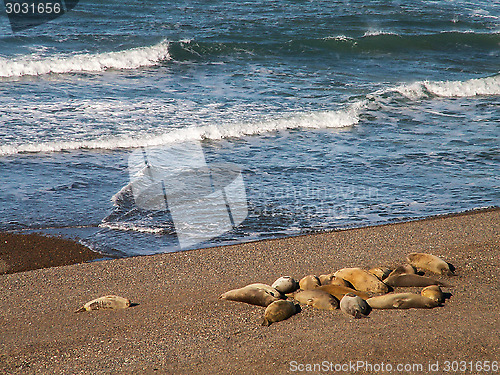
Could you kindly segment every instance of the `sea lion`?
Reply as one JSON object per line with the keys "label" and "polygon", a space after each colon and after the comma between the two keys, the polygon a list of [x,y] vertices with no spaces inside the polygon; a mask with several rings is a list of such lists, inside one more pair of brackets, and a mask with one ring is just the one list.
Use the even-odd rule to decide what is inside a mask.
{"label": "sea lion", "polygon": [[416,274],[416,270],[413,266],[409,264],[404,264],[406,265],[400,265],[389,274],[388,277],[400,275],[405,274]]}
{"label": "sea lion", "polygon": [[312,290],[321,285],[320,281],[316,275],[308,275],[304,277],[299,281],[299,283],[300,289],[305,290]]}
{"label": "sea lion", "polygon": [[337,299],[330,294],[324,291],[320,290],[302,290],[294,293],[293,298],[301,304],[311,306],[318,309],[327,310],[335,310],[339,307],[339,303]]}
{"label": "sea lion", "polygon": [[266,307],[273,302],[285,298],[282,294],[274,288],[266,284],[254,283],[241,288],[228,291],[222,294],[219,298],[232,301],[243,302],[250,304]]}
{"label": "sea lion", "polygon": [[376,267],[369,270],[367,271],[377,277],[379,280],[383,281],[384,279],[388,277],[392,270],[386,267]]}
{"label": "sea lion", "polygon": [[348,293],[352,293],[366,300],[367,299],[371,297],[367,293],[362,291],[358,291],[348,287],[339,285],[323,285],[321,286],[316,289],[321,290],[322,290],[332,295],[339,300],[341,300],[344,295]]}
{"label": "sea lion", "polygon": [[293,278],[289,276],[283,276],[279,278],[270,286],[284,294],[292,293],[297,290],[299,286],[296,280]]}
{"label": "sea lion", "polygon": [[293,315],[298,311],[299,307],[292,302],[287,300],[279,300],[273,302],[266,307],[264,314],[262,325],[264,326],[268,326],[273,323],[281,321],[287,319]]}
{"label": "sea lion", "polygon": [[320,275],[319,278],[321,285],[336,285],[348,287],[353,287],[350,283],[343,279],[335,276],[332,274],[328,274],[326,275]]}
{"label": "sea lion", "polygon": [[438,274],[449,276],[454,276],[454,267],[442,259],[436,256],[430,254],[424,253],[412,253],[407,256],[407,261],[412,265],[417,268],[432,272]]}
{"label": "sea lion", "polygon": [[129,300],[125,298],[119,296],[113,295],[107,295],[90,301],[86,303],[79,309],[74,312],[76,313],[86,311],[106,309],[124,309],[130,306],[131,304]]}
{"label": "sea lion", "polygon": [[428,298],[432,299],[434,301],[438,304],[440,304],[444,302],[444,295],[439,285],[432,285],[426,287],[421,291],[421,295]]}
{"label": "sea lion", "polygon": [[335,279],[335,275],[334,277],[333,274],[323,274],[318,277],[321,285],[326,285],[330,284],[331,281]]}
{"label": "sea lion", "polygon": [[440,281],[427,277],[414,274],[401,274],[399,275],[391,276],[384,280],[385,284],[392,287],[424,287],[432,285],[438,285],[447,286]]}
{"label": "sea lion", "polygon": [[389,291],[389,287],[376,277],[367,271],[360,268],[346,268],[336,271],[334,275],[341,278],[346,280],[352,284],[356,290],[364,291],[374,293],[386,293]]}
{"label": "sea lion", "polygon": [[370,310],[369,306],[368,306],[367,302],[360,297],[352,293],[346,293],[342,298],[340,302],[340,309],[345,313],[352,316],[356,319],[362,318],[366,318]]}
{"label": "sea lion", "polygon": [[427,297],[423,296],[419,294],[411,293],[396,293],[394,294],[388,294],[374,297],[370,298],[366,301],[371,308],[376,309],[398,309],[421,308],[432,308],[439,305],[433,300]]}

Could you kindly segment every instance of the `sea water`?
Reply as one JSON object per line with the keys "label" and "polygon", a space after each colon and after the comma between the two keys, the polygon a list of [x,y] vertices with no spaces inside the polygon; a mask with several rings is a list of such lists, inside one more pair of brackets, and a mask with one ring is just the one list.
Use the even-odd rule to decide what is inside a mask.
{"label": "sea water", "polygon": [[[500,194],[500,7],[496,2],[468,1],[251,1],[183,1],[175,2],[116,0],[94,2],[82,0],[69,13],[44,24],[14,33],[2,4],[0,13],[0,230],[33,231],[79,238],[84,244],[104,253],[126,256],[147,254],[391,222],[499,205]],[[215,227],[213,237],[181,247],[178,228],[168,210],[138,207],[127,188],[134,179],[129,163],[134,153],[182,147],[184,143],[201,145],[204,165],[231,164],[241,172],[246,204],[244,219],[221,233],[216,230],[218,220],[208,214],[205,225]],[[195,207],[184,215],[197,216]]]}

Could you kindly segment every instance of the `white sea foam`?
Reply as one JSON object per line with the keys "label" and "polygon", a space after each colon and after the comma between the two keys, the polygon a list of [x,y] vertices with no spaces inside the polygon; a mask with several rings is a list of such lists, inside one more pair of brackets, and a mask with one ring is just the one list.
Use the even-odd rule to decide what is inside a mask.
{"label": "white sea foam", "polygon": [[354,39],[350,37],[346,36],[342,34],[342,35],[333,36],[329,36],[321,39],[325,40],[329,40],[344,41],[353,41]]}
{"label": "white sea foam", "polygon": [[140,226],[125,222],[119,222],[115,223],[103,223],[99,224],[99,227],[104,228],[115,230],[128,231],[133,231],[142,233],[157,234],[164,234],[168,232],[166,229],[160,228],[155,228],[144,226]]}
{"label": "white sea foam", "polygon": [[0,77],[19,77],[29,75],[41,75],[53,73],[100,72],[109,69],[135,69],[148,66],[153,66],[164,60],[169,60],[170,56],[168,50],[169,43],[165,40],[153,46],[134,48],[116,52],[98,53],[94,54],[58,55],[47,57],[41,57],[36,53],[13,58],[0,58]]}
{"label": "white sea foam", "polygon": [[423,81],[401,85],[389,90],[383,90],[386,92],[397,92],[406,97],[412,100],[419,100],[428,97],[432,95],[451,98],[454,97],[472,97],[482,95],[500,95],[500,75],[490,77],[466,80],[467,81]]}
{"label": "white sea foam", "polygon": [[369,30],[364,33],[363,37],[377,36],[382,35],[391,35],[398,36],[398,34],[396,33],[386,31],[378,30]]}
{"label": "white sea foam", "polygon": [[346,110],[315,112],[297,115],[292,115],[287,118],[266,121],[243,123],[212,124],[193,127],[180,128],[160,135],[138,137],[128,136],[109,137],[104,139],[100,138],[93,140],[71,141],[61,141],[0,146],[0,155],[8,155],[20,153],[55,152],[66,150],[89,149],[116,149],[158,146],[178,142],[207,139],[214,140],[260,134],[275,131],[303,128],[326,128],[343,127],[355,125],[359,120],[358,116],[361,109],[360,103],[349,106]]}
{"label": "white sea foam", "polygon": [[472,97],[480,95],[500,95],[500,75],[490,77],[460,81],[422,81],[386,89],[367,95],[365,99],[359,100],[348,105],[343,109],[335,111],[322,111],[290,115],[286,117],[272,120],[230,123],[213,123],[171,130],[162,134],[138,136],[132,133],[124,134],[113,137],[104,137],[96,135],[96,139],[71,141],[57,141],[37,143],[11,144],[0,146],[0,155],[9,155],[23,153],[56,152],[66,150],[89,149],[123,149],[153,146],[159,146],[178,142],[208,139],[216,140],[227,138],[235,138],[291,129],[310,128],[318,129],[327,128],[337,128],[357,125],[360,116],[366,108],[377,109],[377,103],[384,98],[393,98],[395,93],[412,100],[420,100],[429,98],[433,96],[448,97]]}

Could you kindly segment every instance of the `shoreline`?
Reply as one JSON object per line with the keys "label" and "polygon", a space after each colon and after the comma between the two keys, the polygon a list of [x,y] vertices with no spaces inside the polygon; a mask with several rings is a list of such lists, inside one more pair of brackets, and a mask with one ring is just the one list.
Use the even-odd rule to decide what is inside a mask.
{"label": "shoreline", "polygon": [[[263,374],[312,373],[293,370],[290,364],[345,363],[360,361],[372,364],[399,363],[439,364],[439,373],[443,373],[445,361],[471,361],[475,364],[500,360],[500,338],[497,333],[500,304],[500,209],[483,212],[387,225],[245,243],[241,244],[48,268],[0,276],[0,321],[3,330],[0,342],[0,374],[77,373],[211,374]],[[297,278],[310,274],[319,274],[352,266],[367,267],[400,265],[409,252],[428,252],[441,257],[456,266],[456,276],[450,279],[451,287],[444,290],[452,295],[443,306],[432,309],[387,310],[373,311],[367,319],[351,320],[339,311],[324,311],[304,306],[301,312],[286,320],[264,328],[260,324],[264,308],[218,299],[222,292],[256,282],[271,283],[280,276],[287,275]],[[85,302],[106,294],[116,294],[130,299],[136,306],[123,310],[74,313]],[[363,369],[355,373],[374,373]],[[485,373],[473,370],[466,373]]]}
{"label": "shoreline", "polygon": [[[0,275],[34,270],[38,269],[114,259],[148,256],[170,253],[117,257],[107,254],[103,254],[93,250],[81,244],[77,240],[58,236],[52,236],[34,231],[27,233],[12,231],[0,232]],[[259,239],[221,245],[216,245],[176,251],[181,252],[201,251],[205,249],[227,246],[235,246],[244,244],[280,240],[288,238],[297,238],[322,234],[381,227],[416,222],[466,215],[472,215],[487,212],[500,210],[498,206],[471,209],[466,211],[432,215],[433,216],[411,218],[393,222],[377,224],[370,224],[365,226],[330,229],[308,233]]]}

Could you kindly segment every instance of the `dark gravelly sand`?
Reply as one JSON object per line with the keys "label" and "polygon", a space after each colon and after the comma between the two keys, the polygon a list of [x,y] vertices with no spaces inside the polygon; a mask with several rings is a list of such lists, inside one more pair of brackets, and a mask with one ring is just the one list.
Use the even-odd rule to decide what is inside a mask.
{"label": "dark gravelly sand", "polygon": [[49,237],[37,234],[26,234],[0,233],[0,274],[19,272],[64,265],[74,264],[97,259],[104,257],[92,251],[86,247],[74,241],[68,239]]}
{"label": "dark gravelly sand", "polygon": [[[175,253],[55,267],[0,276],[0,374],[107,374],[124,373],[147,374],[359,374],[372,373],[482,374],[495,372],[478,371],[478,365],[500,361],[500,210],[496,209],[418,221]],[[306,307],[298,314],[285,321],[266,327],[260,325],[264,308],[217,299],[224,291],[254,282],[270,283],[283,274],[298,278],[311,273],[320,274],[350,266],[372,267],[380,265],[395,266],[401,264],[409,252],[431,252],[456,266],[456,277],[438,277],[453,286],[444,290],[452,295],[445,305],[431,310],[373,310],[368,319],[353,320],[338,311],[321,311]],[[116,294],[129,298],[138,305],[125,310],[74,313],[83,303],[104,294]],[[466,366],[466,371],[446,371],[446,361],[455,366]],[[411,371],[397,371],[399,363]],[[314,371],[306,365],[322,365]]]}

